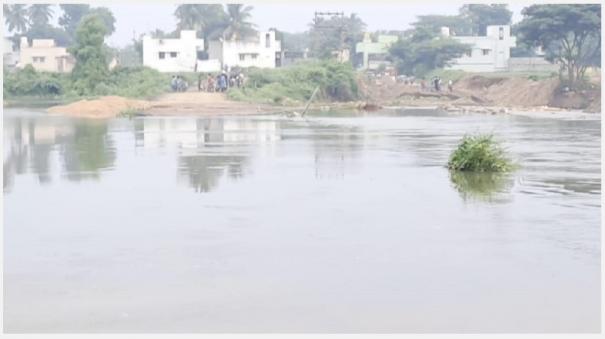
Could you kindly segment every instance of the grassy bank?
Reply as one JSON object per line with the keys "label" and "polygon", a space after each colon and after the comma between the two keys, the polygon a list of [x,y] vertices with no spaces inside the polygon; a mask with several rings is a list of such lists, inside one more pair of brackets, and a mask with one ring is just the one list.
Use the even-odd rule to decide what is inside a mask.
{"label": "grassy bank", "polygon": [[251,68],[246,73],[247,78],[245,88],[233,88],[228,91],[228,97],[234,100],[259,103],[284,104],[285,105],[302,103],[309,99],[317,85],[320,89],[317,99],[327,101],[349,101],[358,98],[358,91],[355,71],[350,65],[338,63],[333,61],[316,61],[300,63],[288,67],[273,69],[263,69]]}
{"label": "grassy bank", "polygon": [[105,80],[96,86],[95,92],[85,96],[79,95],[73,86],[74,80],[71,74],[67,74],[40,72],[35,71],[32,66],[28,66],[23,69],[12,72],[5,71],[3,89],[5,104],[12,105],[37,105],[65,103],[83,99],[90,99],[107,95],[115,95],[132,98],[151,98],[169,90],[170,76],[146,67],[124,68],[117,68],[111,71]]}

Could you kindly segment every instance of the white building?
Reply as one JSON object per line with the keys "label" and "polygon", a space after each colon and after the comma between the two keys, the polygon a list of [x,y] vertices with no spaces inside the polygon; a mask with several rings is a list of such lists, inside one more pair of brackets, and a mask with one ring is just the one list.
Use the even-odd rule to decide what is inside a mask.
{"label": "white building", "polygon": [[27,37],[21,37],[18,68],[22,68],[29,64],[33,66],[36,71],[51,72],[58,72],[63,73],[71,71],[75,65],[75,60],[67,51],[65,47],[57,47],[53,39],[33,39],[31,45],[29,43]]}
{"label": "white building", "polygon": [[[463,56],[452,61],[449,68],[461,70],[469,72],[486,72],[507,71],[509,67],[510,49],[516,46],[516,37],[510,36],[510,26],[505,25],[503,26],[487,26],[487,32],[486,36],[451,36],[455,39],[462,43],[468,44],[472,46],[472,50]],[[450,36],[448,27],[442,27],[442,35]]]}
{"label": "white building", "polygon": [[201,59],[204,51],[204,39],[198,39],[196,35],[196,31],[190,30],[184,30],[180,32],[180,38],[176,39],[172,38],[169,39],[165,38],[155,39],[148,35],[143,36],[143,64],[160,72],[192,72],[196,70],[198,59]]}
{"label": "white building", "polygon": [[275,30],[270,30],[266,32],[259,32],[255,39],[245,40],[227,40],[221,39],[210,42],[208,52],[210,60],[218,60],[222,67],[231,67],[236,66],[244,68],[247,67],[272,68],[280,66],[281,60],[281,41],[275,39]]}

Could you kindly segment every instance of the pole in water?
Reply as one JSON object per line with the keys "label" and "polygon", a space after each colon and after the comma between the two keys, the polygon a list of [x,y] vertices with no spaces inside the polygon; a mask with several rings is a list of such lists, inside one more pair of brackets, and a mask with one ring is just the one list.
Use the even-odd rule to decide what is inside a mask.
{"label": "pole in water", "polygon": [[317,86],[311,96],[307,102],[307,103],[304,110],[301,115],[302,116],[304,116],[306,113],[308,109],[311,102],[318,91],[319,90],[319,86]]}

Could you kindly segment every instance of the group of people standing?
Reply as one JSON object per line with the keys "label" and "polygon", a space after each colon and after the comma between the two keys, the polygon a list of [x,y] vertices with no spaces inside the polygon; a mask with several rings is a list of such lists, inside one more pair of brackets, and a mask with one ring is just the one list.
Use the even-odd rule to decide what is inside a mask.
{"label": "group of people standing", "polygon": [[215,76],[212,74],[208,74],[205,81],[203,79],[203,74],[200,74],[198,78],[198,91],[215,92],[225,92],[228,88],[233,87],[244,87],[244,77],[243,73],[239,72],[231,72],[228,76],[227,72],[224,71]]}
{"label": "group of people standing", "polygon": [[173,75],[172,78],[171,83],[171,87],[173,91],[178,92],[183,92],[187,91],[188,85],[187,81],[181,76],[179,75]]}

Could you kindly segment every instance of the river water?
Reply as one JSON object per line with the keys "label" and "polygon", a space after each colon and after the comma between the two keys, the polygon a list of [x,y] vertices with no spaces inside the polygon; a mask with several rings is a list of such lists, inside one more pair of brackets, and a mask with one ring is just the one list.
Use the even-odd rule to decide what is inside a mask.
{"label": "river water", "polygon": [[[4,329],[8,332],[557,332],[600,332],[600,266],[601,140],[600,117],[534,118],[523,116],[450,115],[432,111],[386,111],[371,115],[340,114],[336,116],[317,114],[302,120],[273,116],[206,118],[151,117],[95,122],[50,116],[30,110],[4,110]],[[504,145],[521,168],[506,176],[450,174],[445,166],[450,153],[464,133],[491,133]]]}

